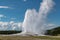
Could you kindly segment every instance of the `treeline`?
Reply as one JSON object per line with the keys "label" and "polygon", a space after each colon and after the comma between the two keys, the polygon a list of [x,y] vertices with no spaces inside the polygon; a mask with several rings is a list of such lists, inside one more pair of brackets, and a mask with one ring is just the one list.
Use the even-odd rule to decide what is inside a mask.
{"label": "treeline", "polygon": [[6,35],[11,34],[21,33],[22,31],[11,30],[7,30],[5,31],[0,31],[0,36],[2,34]]}
{"label": "treeline", "polygon": [[47,30],[45,34],[48,35],[56,36],[60,34],[60,26],[49,30]]}

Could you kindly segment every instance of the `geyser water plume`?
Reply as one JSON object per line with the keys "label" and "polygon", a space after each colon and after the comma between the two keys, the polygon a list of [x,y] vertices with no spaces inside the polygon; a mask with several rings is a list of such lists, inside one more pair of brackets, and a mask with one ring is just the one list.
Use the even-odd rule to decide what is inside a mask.
{"label": "geyser water plume", "polygon": [[25,18],[23,22],[23,26],[22,27],[24,28],[22,34],[26,34],[31,35],[38,34],[39,36],[44,35],[46,28],[45,30],[46,26],[45,25],[47,16],[48,14],[48,12],[50,12],[54,5],[54,4],[53,0],[42,0],[41,7],[40,5],[39,12],[36,11],[36,9],[27,9],[25,16]]}

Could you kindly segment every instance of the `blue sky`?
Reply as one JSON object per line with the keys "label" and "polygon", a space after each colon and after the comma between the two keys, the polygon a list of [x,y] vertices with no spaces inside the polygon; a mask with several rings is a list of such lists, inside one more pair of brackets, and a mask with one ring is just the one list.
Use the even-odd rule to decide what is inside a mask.
{"label": "blue sky", "polygon": [[[2,8],[0,8],[0,16],[2,15],[2,17],[0,17],[0,22],[1,21],[6,22],[12,21],[19,22],[23,22],[26,10],[29,9],[33,9],[33,8],[37,10],[37,12],[40,6],[40,2],[41,4],[42,0],[0,0],[0,6],[6,6]],[[55,5],[52,11],[48,14],[47,21],[48,23],[52,23],[58,25],[60,25],[60,0],[54,0],[55,4]],[[7,7],[7,8],[6,9],[6,7]]]}
{"label": "blue sky", "polygon": [[53,24],[60,25],[60,0],[54,0],[55,4],[54,8],[53,9],[48,16],[48,22],[55,23]]}
{"label": "blue sky", "polygon": [[0,0],[0,6],[8,6],[10,8],[0,8],[0,14],[4,15],[8,18],[2,18],[1,21],[11,21],[11,17],[12,18],[16,19],[12,21],[20,22],[18,21],[22,22],[24,18],[26,10],[29,9],[30,9],[34,8],[38,10],[38,9],[40,5],[39,6],[40,2],[41,1],[29,0],[26,1],[22,0]]}

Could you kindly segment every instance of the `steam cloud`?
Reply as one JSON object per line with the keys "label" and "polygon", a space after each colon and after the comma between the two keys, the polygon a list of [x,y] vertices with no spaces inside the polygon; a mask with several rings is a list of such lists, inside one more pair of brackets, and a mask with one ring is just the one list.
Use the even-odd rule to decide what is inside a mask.
{"label": "steam cloud", "polygon": [[46,25],[46,19],[48,14],[51,10],[53,8],[54,4],[53,0],[42,0],[41,7],[40,5],[39,12],[36,11],[36,9],[27,9],[25,16],[25,18],[23,22],[23,27],[22,25],[23,29],[23,32],[21,33],[26,34],[32,35],[33,34],[38,34],[39,36],[44,34],[46,29],[44,28],[46,28],[45,23]]}

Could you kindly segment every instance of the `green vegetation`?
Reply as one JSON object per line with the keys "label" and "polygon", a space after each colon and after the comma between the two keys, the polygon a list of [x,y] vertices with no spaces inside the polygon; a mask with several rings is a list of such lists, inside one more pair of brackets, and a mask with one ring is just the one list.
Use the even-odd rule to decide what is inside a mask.
{"label": "green vegetation", "polygon": [[12,34],[21,33],[22,31],[10,30],[6,30],[8,31],[0,31],[0,35],[5,34],[5,35],[10,34]]}
{"label": "green vegetation", "polygon": [[56,36],[60,34],[60,26],[49,30],[47,30],[46,35],[49,35]]}

